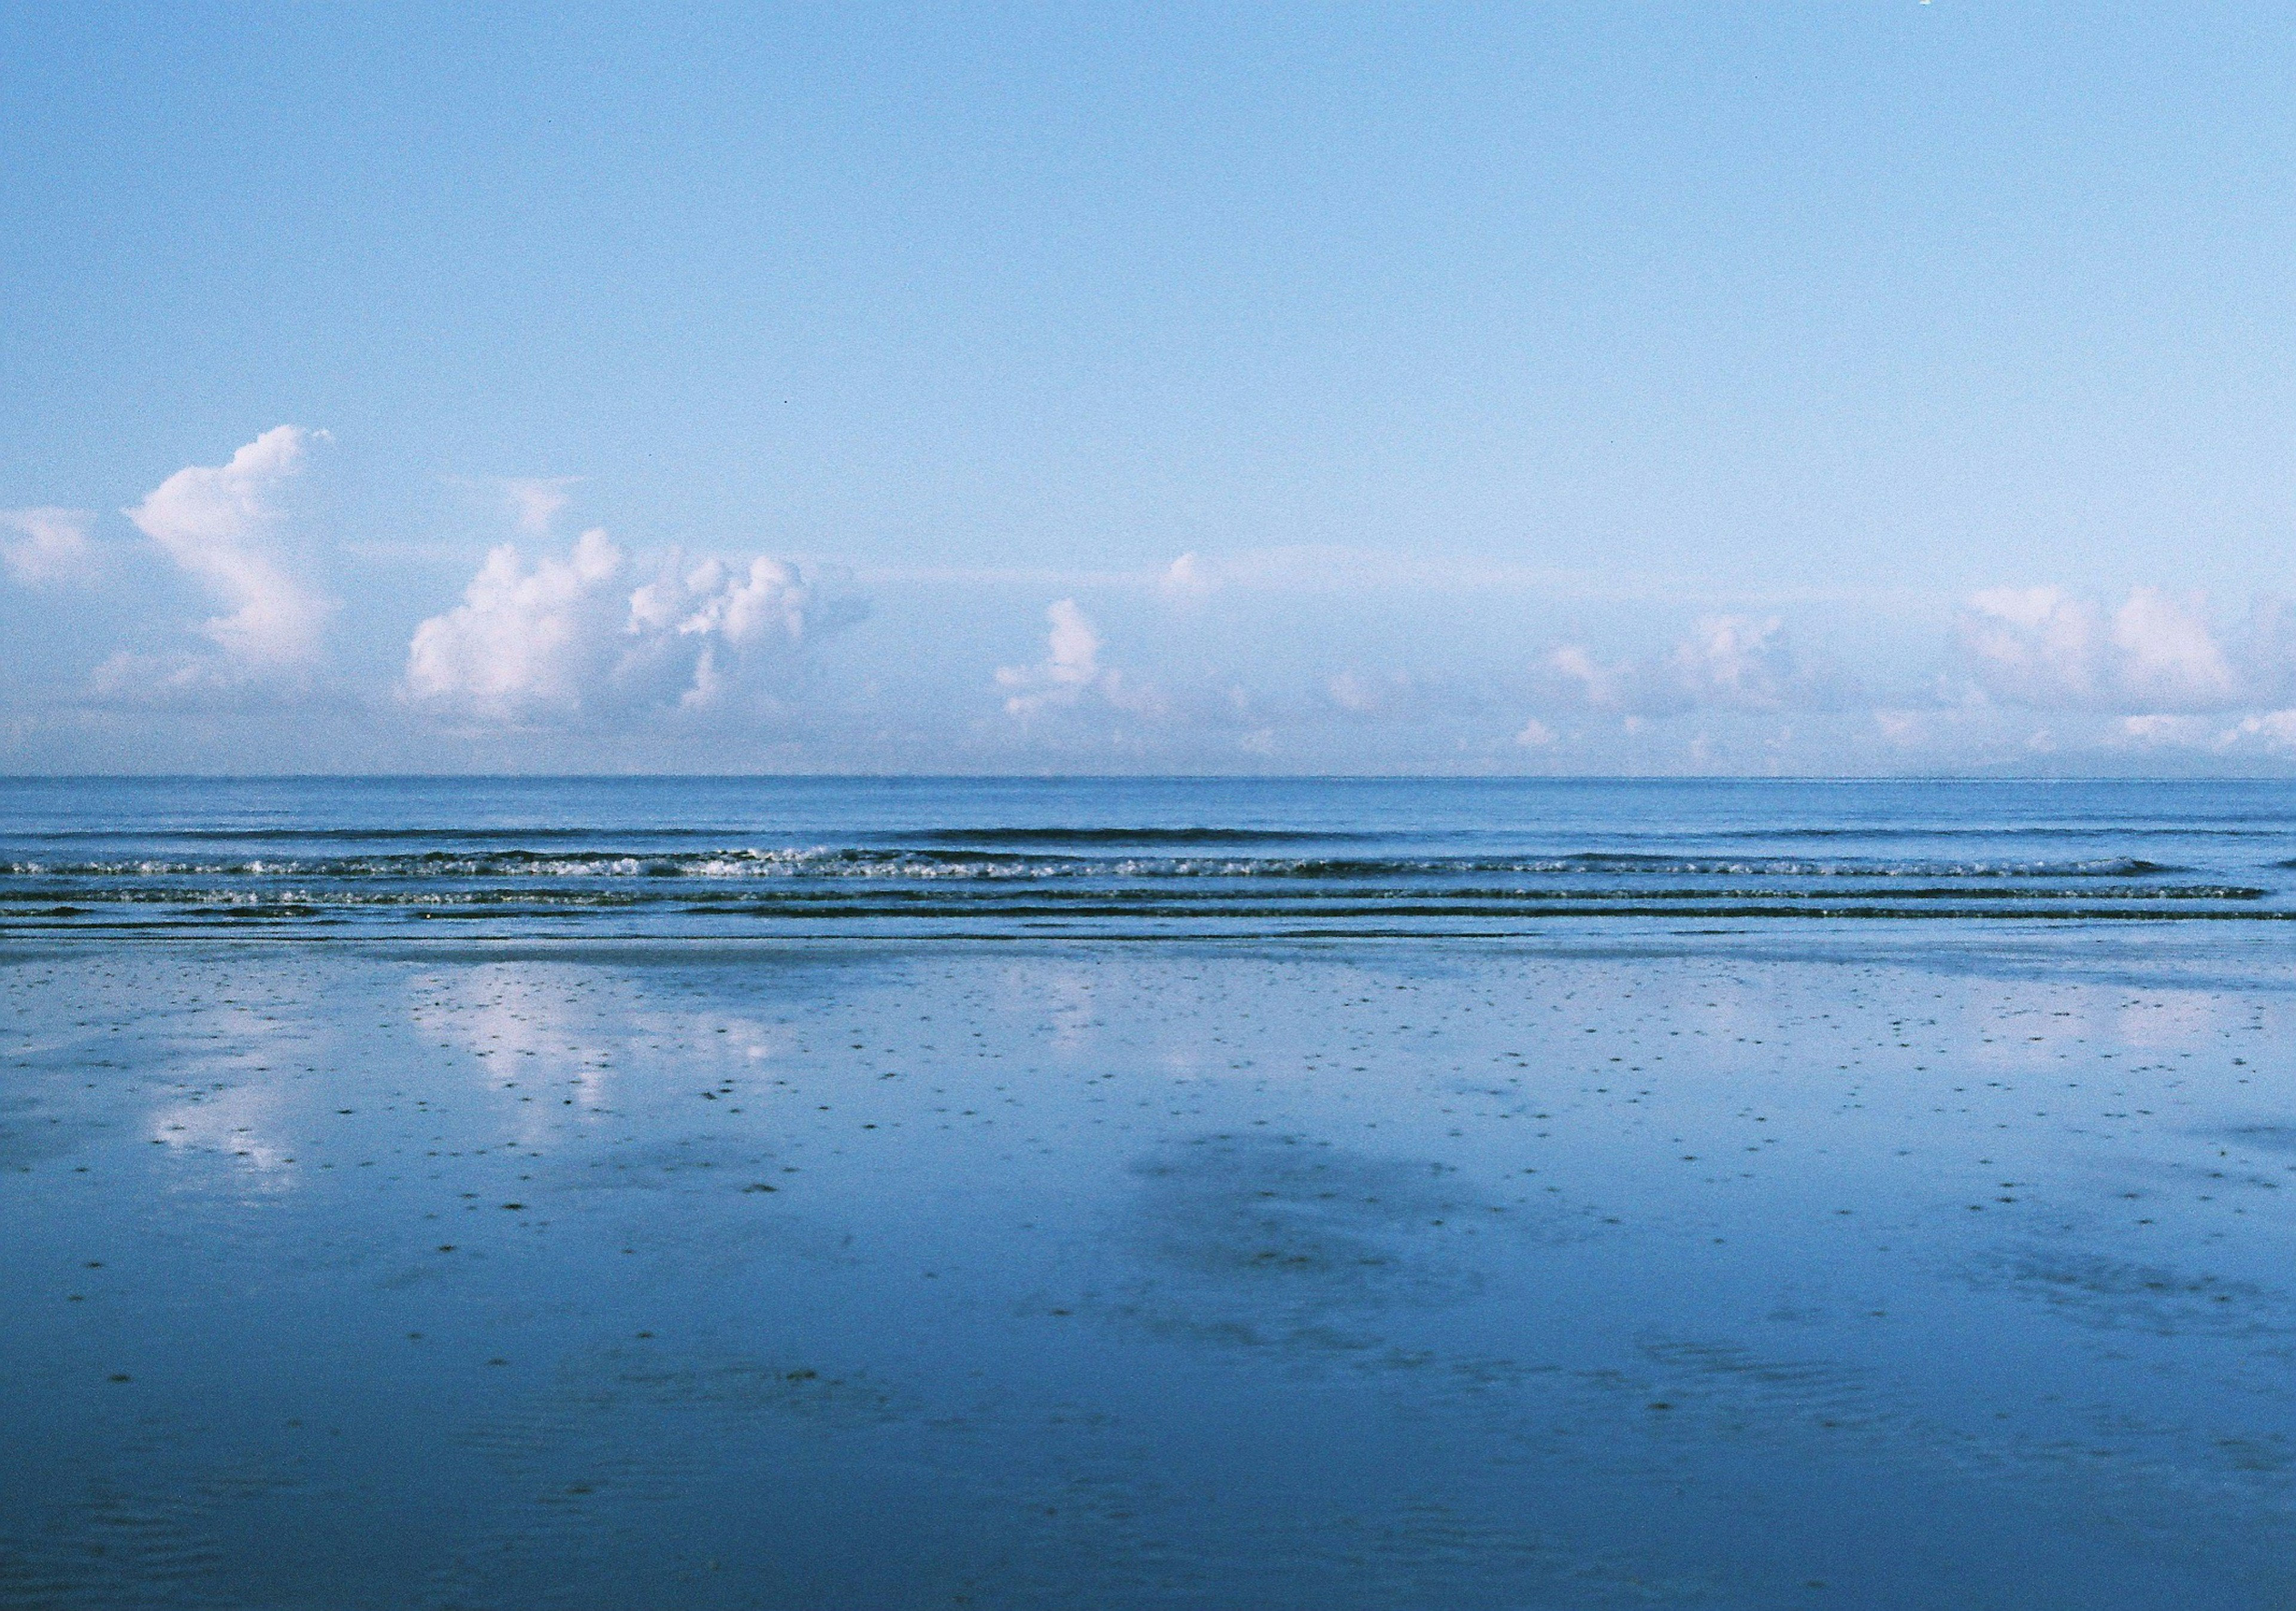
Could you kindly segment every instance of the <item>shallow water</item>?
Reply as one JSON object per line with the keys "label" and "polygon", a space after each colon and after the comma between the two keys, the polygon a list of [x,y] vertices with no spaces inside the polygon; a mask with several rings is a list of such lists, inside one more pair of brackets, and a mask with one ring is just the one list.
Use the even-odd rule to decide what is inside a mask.
{"label": "shallow water", "polygon": [[1804,915],[1690,935],[1661,918],[1548,919],[1520,936],[1016,936],[980,920],[899,936],[533,934],[503,925],[16,929],[0,948],[0,1604],[77,1606],[2275,1607],[2293,1603],[2296,1114],[2287,1056],[2296,967],[2273,923],[1836,921]]}

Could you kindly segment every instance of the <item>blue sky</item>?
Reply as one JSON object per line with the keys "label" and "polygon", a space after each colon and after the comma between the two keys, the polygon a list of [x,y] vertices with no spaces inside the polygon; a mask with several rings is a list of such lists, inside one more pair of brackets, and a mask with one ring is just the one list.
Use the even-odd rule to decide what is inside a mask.
{"label": "blue sky", "polygon": [[1614,7],[657,8],[14,7],[0,13],[0,765],[7,769],[2284,773],[2296,763],[2296,575],[2291,558],[2296,45],[2267,8],[1907,4]]}

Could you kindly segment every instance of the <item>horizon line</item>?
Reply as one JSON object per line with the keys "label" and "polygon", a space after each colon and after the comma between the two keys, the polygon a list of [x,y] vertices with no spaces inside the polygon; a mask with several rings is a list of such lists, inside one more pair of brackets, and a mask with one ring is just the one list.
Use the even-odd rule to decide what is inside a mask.
{"label": "horizon line", "polygon": [[1096,783],[1100,782],[1594,784],[1826,783],[1838,784],[1967,783],[2091,783],[2202,784],[2296,782],[2296,773],[1136,773],[662,772],[98,772],[0,773],[0,784],[155,781],[196,782],[386,781],[445,782],[729,781]]}

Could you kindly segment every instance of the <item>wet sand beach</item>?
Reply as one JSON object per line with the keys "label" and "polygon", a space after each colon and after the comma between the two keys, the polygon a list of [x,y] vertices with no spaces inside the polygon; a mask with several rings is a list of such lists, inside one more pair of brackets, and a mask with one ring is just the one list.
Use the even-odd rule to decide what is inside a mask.
{"label": "wet sand beach", "polygon": [[2296,1317],[2291,962],[2275,925],[1824,925],[1702,934],[1582,921],[1528,939],[873,940],[18,936],[0,949],[0,1204],[9,1279],[0,1288],[0,1603],[29,1606],[2262,1607],[2292,1603]]}

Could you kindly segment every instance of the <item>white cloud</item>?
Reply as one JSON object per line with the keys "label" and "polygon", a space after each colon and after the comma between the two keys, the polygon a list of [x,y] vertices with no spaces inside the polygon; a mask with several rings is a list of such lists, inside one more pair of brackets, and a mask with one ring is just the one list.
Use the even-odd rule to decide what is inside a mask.
{"label": "white cloud", "polygon": [[1528,748],[1550,747],[1555,740],[1556,735],[1551,726],[1535,717],[1527,720],[1524,725],[1514,736],[1513,741],[1517,746]]}
{"label": "white cloud", "polygon": [[2098,609],[2055,587],[1990,589],[1973,594],[1959,627],[1964,648],[1975,659],[1978,681],[1988,692],[2008,702],[2028,704],[2079,703],[2093,699],[2100,690],[2103,632]]}
{"label": "white cloud", "polygon": [[2296,754],[2296,707],[2260,713],[2246,717],[2217,738],[2216,748],[2229,750],[2251,745],[2284,754]]}
{"label": "white cloud", "polygon": [[563,558],[543,555],[528,563],[514,544],[494,549],[455,609],[422,622],[410,643],[402,691],[417,705],[496,723],[594,715],[635,707],[712,708],[746,693],[767,699],[758,670],[776,650],[805,641],[819,613],[813,587],[794,565],[766,555],[731,563],[710,557],[690,562],[673,552],[644,568],[598,528],[583,533]]}
{"label": "white cloud", "polygon": [[2210,630],[2200,596],[2179,597],[2155,587],[2136,587],[2109,618],[2097,605],[2055,587],[1986,590],[1972,596],[1959,634],[1975,683],[1988,696],[2007,704],[2161,713],[2218,709],[2241,703],[2243,682]]}
{"label": "white cloud", "polygon": [[1027,716],[1054,705],[1073,705],[1106,675],[1097,659],[1102,646],[1095,626],[1073,600],[1061,600],[1049,606],[1046,614],[1050,625],[1046,654],[1041,661],[1026,667],[1001,667],[996,673],[996,684],[1012,691],[1004,703],[1008,713]]}
{"label": "white cloud", "polygon": [[420,624],[410,644],[404,685],[412,697],[498,720],[538,708],[578,709],[586,687],[600,672],[601,651],[619,625],[623,594],[615,587],[626,558],[600,529],[584,533],[565,560],[541,558],[529,569],[512,544],[496,547],[468,586],[462,605]]}
{"label": "white cloud", "polygon": [[1622,702],[1618,687],[1625,671],[1601,666],[1581,645],[1565,645],[1549,652],[1539,669],[1550,685],[1574,690],[1584,703],[1600,708],[1614,707]]}
{"label": "white cloud", "polygon": [[1778,618],[1721,615],[1702,617],[1692,633],[1660,657],[1611,665],[1602,664],[1582,645],[1566,645],[1548,652],[1537,669],[1547,696],[1561,702],[1642,717],[1670,716],[1702,708],[1751,711],[1831,707],[1847,692],[1844,677],[1804,665],[1796,656]]}
{"label": "white cloud", "polygon": [[86,532],[91,519],[86,512],[51,506],[0,511],[0,525],[20,535],[0,546],[0,555],[11,575],[22,584],[34,586],[92,580],[95,557]]}
{"label": "white cloud", "polygon": [[2197,594],[2180,601],[2154,587],[2135,588],[2112,619],[2112,642],[2120,657],[2121,683],[2136,698],[2152,707],[2186,708],[2223,705],[2238,698],[2239,681],[2210,632],[2205,617],[2203,601]]}
{"label": "white cloud", "polygon": [[282,517],[275,501],[280,487],[299,473],[312,432],[282,424],[240,448],[226,466],[191,466],[171,476],[125,514],[176,563],[229,610],[201,626],[238,670],[302,666],[318,658],[323,627],[335,603],[294,576],[277,540]]}
{"label": "white cloud", "polygon": [[699,643],[692,681],[679,698],[682,707],[705,708],[726,697],[734,663],[752,652],[777,644],[796,644],[806,636],[814,592],[792,565],[766,555],[754,556],[745,568],[709,558],[685,569],[673,561],[658,579],[631,594],[629,635]]}
{"label": "white cloud", "polygon": [[1748,708],[1773,708],[1790,702],[1799,674],[1776,617],[1757,621],[1746,617],[1724,616],[1702,618],[1693,635],[1676,646],[1666,665],[1674,686],[1694,704]]}
{"label": "white cloud", "polygon": [[1099,656],[1103,645],[1095,626],[1071,598],[1049,605],[1046,615],[1050,626],[1045,658],[1029,666],[998,668],[996,683],[1008,691],[1004,708],[1012,716],[1030,716],[1052,708],[1075,707],[1090,695],[1116,708],[1138,716],[1161,717],[1171,714],[1169,703],[1154,687],[1138,683],[1116,668],[1102,666]]}

